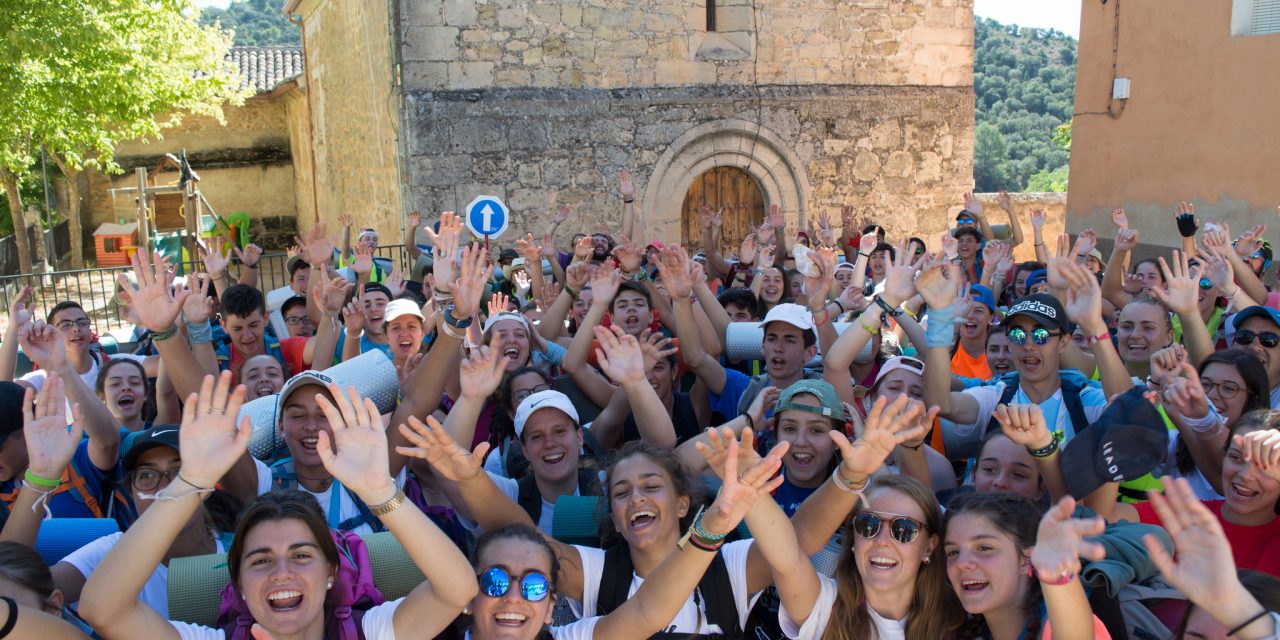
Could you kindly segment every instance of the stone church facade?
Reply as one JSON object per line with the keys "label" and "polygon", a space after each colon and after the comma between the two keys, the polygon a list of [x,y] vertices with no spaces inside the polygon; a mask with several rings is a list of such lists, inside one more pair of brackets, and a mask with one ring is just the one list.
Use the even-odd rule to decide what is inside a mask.
{"label": "stone church facade", "polygon": [[970,0],[712,0],[571,0],[560,2],[450,0],[405,3],[401,21],[404,140],[411,207],[428,211],[459,208],[481,193],[504,195],[518,228],[539,229],[538,220],[557,203],[569,203],[596,228],[618,229],[621,212],[615,189],[618,172],[629,168],[637,182],[638,225],[646,240],[680,241],[689,237],[698,204],[723,205],[758,224],[763,211],[747,205],[752,198],[714,188],[701,190],[706,197],[688,203],[691,186],[710,170],[730,166],[750,176],[767,204],[779,203],[790,224],[810,225],[825,210],[838,222],[840,205],[850,205],[905,234],[940,231],[971,183],[974,106],[972,83],[972,5]]}

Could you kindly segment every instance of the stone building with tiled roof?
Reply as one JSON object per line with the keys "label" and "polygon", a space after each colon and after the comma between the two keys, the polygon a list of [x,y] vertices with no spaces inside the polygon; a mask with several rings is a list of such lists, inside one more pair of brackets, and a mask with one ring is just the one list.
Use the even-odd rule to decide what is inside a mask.
{"label": "stone building with tiled roof", "polygon": [[[163,139],[127,141],[117,145],[116,160],[126,173],[109,177],[97,172],[87,172],[81,191],[88,199],[83,208],[86,228],[96,228],[100,223],[134,219],[132,198],[111,197],[111,188],[134,186],[135,167],[155,168],[164,156],[186,149],[190,163],[201,178],[199,188],[215,211],[222,215],[243,211],[249,215],[255,240],[272,248],[284,247],[296,229],[299,212],[313,212],[310,165],[311,151],[301,46],[239,46],[230,48],[227,59],[238,67],[242,80],[241,88],[252,93],[240,107],[224,106],[224,124],[212,118],[183,114],[179,125],[165,130]],[[177,172],[157,173],[157,183],[177,182]]]}

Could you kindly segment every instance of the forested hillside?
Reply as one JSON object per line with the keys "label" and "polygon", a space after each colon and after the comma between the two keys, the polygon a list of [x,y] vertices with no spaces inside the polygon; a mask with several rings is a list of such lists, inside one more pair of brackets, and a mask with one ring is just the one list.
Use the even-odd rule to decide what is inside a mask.
{"label": "forested hillside", "polygon": [[978,191],[1019,190],[1065,190],[1068,157],[1069,131],[1059,132],[1060,143],[1054,140],[1056,130],[1071,120],[1075,78],[1076,40],[1058,31],[1003,25],[993,20],[975,17],[975,55],[974,84],[976,96],[976,117],[974,173]]}
{"label": "forested hillside", "polygon": [[224,29],[234,30],[235,34],[234,44],[238,46],[299,44],[300,38],[298,27],[289,22],[283,12],[283,0],[234,0],[226,9],[210,8],[204,9],[201,16],[201,23],[208,24],[218,21]]}

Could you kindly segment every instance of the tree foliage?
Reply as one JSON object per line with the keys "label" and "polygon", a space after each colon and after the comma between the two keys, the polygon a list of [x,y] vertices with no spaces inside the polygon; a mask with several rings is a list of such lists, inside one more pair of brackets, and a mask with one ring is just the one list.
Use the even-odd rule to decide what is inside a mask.
{"label": "tree foliage", "polygon": [[[991,19],[976,18],[974,82],[976,101],[975,158],[974,177],[979,191],[1031,190],[1030,179],[1037,174],[1061,176],[1065,189],[1065,168],[1067,164],[1070,132],[1066,130],[1067,149],[1055,142],[1059,127],[1070,122],[1074,97],[1076,40],[1058,31],[1003,25]],[[996,155],[997,141],[1003,146],[1003,153]],[[1046,184],[1043,178],[1037,178],[1037,185]]]}
{"label": "tree foliage", "polygon": [[282,0],[235,0],[225,9],[210,8],[203,13],[201,21],[204,25],[218,23],[222,28],[234,31],[234,43],[239,46],[250,45],[256,46],[296,44],[300,44],[300,33],[298,28],[288,21],[282,10],[283,4]]}
{"label": "tree foliage", "polygon": [[[107,171],[119,170],[114,161],[114,146],[118,141],[159,136],[163,128],[177,124],[186,112],[222,118],[222,104],[243,102],[238,72],[226,59],[231,37],[219,28],[199,25],[199,11],[186,0],[10,0],[0,15],[0,94],[6,97],[0,104],[0,173],[9,185],[18,184],[12,178],[26,172],[43,147],[58,164],[74,174],[89,162]],[[10,210],[21,208],[10,192]]]}

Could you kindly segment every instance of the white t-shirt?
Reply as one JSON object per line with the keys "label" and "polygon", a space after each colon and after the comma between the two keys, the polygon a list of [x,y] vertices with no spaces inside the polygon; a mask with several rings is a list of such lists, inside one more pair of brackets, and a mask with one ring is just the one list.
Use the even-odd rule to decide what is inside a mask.
{"label": "white t-shirt", "polygon": [[[742,540],[723,545],[720,550],[728,573],[738,616],[739,629],[743,626],[757,595],[748,593],[746,579],[747,556],[754,541]],[[582,560],[583,586],[583,602],[569,601],[574,612],[581,617],[584,613],[593,614],[597,611],[600,586],[605,560],[605,549],[576,546]],[[704,597],[694,593],[686,601],[676,616],[664,631],[679,634],[706,634],[727,632],[716,625],[708,623]],[[644,580],[633,573],[628,595],[633,596]]]}
{"label": "white t-shirt", "polygon": [[[955,431],[958,436],[965,437],[972,435],[977,429],[985,429],[1007,385],[1003,381],[995,384],[970,388],[961,392],[974,398],[979,404],[977,420],[969,423],[955,423]],[[1060,387],[1054,394],[1038,405],[1042,410],[1046,423],[1052,431],[1064,433],[1064,442],[1068,441],[1076,434],[1063,401],[1062,391]],[[1080,398],[1086,418],[1091,425],[1099,418],[1107,406],[1107,399],[1105,393],[1097,387],[1087,386],[1080,391]],[[1020,387],[1010,404],[1034,404]]]}
{"label": "white t-shirt", "polygon": [[1202,472],[1197,468],[1192,470],[1191,474],[1183,474],[1177,468],[1176,452],[1181,433],[1177,431],[1170,431],[1170,438],[1166,468],[1173,476],[1186,478],[1197,499],[1204,501],[1223,500],[1223,496],[1217,493]]}
{"label": "white t-shirt", "polygon": [[[91,392],[95,387],[99,373],[99,355],[90,355],[91,365],[88,371],[79,375]],[[36,392],[40,391],[47,377],[48,371],[39,368],[20,377],[19,381],[30,384]],[[131,360],[143,366],[147,357],[133,354],[114,354],[109,356],[110,359]],[[69,421],[72,416],[70,398],[67,402],[67,415]]]}
{"label": "white t-shirt", "polygon": [[[779,607],[779,618],[780,628],[787,638],[795,640],[818,640],[822,637],[829,622],[837,593],[836,580],[819,574],[820,590],[818,598],[803,625],[797,625],[783,606]],[[867,640],[905,640],[905,630],[906,619],[898,620],[884,618],[868,607],[867,609],[877,633],[876,637]]]}
{"label": "white t-shirt", "polygon": [[[330,528],[337,528],[336,524],[344,522],[351,518],[358,517],[361,512],[351,491],[343,490],[338,497],[339,507],[339,513],[337,518],[331,517],[330,513],[333,502],[333,487],[338,484],[336,480],[325,491],[317,493],[308,490],[300,484],[294,483],[293,488],[309,493],[315,497],[330,524]],[[267,493],[273,489],[274,485],[272,478],[271,468],[261,461],[254,459],[258,475],[258,496]],[[350,530],[359,535],[368,535],[374,533],[373,528],[367,524],[363,524]],[[407,475],[407,465],[394,479],[397,487],[403,488]]]}
{"label": "white t-shirt", "polygon": [[[519,480],[508,478],[486,470],[486,472],[497,487],[514,502],[519,503]],[[539,530],[549,536],[553,535],[553,530],[555,503],[547,501],[544,497],[540,515],[537,525]],[[459,522],[469,531],[475,533],[479,528],[478,524],[470,521],[465,518],[459,517]],[[600,480],[603,484],[605,478],[605,471],[600,471]],[[575,486],[574,496],[581,495],[578,487]]]}
{"label": "white t-shirt", "polygon": [[[65,557],[62,561],[77,569],[87,580],[93,572],[122,536],[123,532],[117,532],[99,538],[87,544]],[[159,613],[164,618],[168,618],[168,592],[167,587],[168,569],[166,565],[160,563],[152,573],[142,588],[139,599]],[[215,538],[216,553],[226,553],[221,541]]]}
{"label": "white t-shirt", "polygon": [[[396,638],[393,624],[395,611],[404,599],[400,598],[368,609],[361,620],[361,626],[365,637],[369,640],[392,640]],[[169,621],[182,640],[225,640],[226,636],[223,630],[195,624],[175,621]]]}
{"label": "white t-shirt", "polygon": [[[599,617],[594,617],[582,620],[558,627],[553,627],[549,628],[549,632],[554,640],[593,640],[594,630]],[[468,629],[465,635],[465,640],[472,640],[472,635],[470,630]]]}

